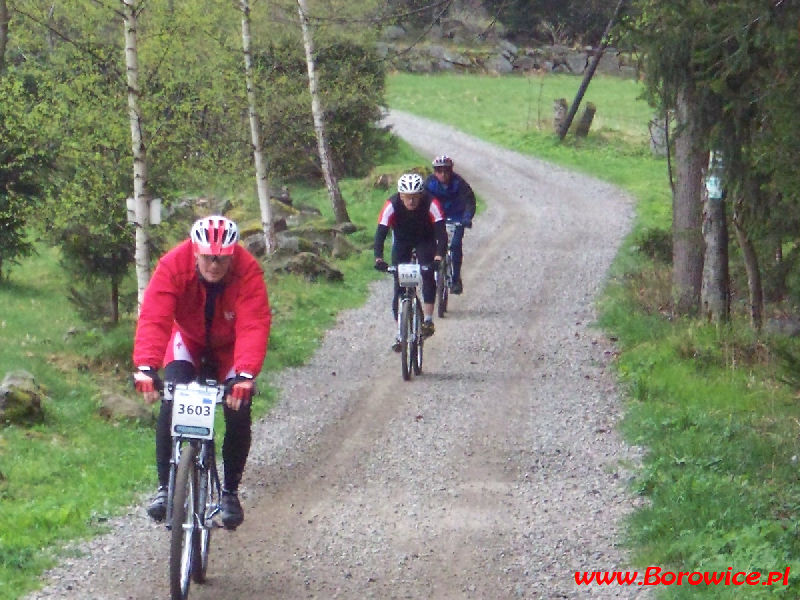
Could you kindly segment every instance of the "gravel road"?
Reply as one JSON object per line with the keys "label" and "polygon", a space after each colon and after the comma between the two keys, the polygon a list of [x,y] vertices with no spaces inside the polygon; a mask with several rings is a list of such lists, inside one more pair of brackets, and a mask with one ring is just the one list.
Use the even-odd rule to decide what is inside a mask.
{"label": "gravel road", "polygon": [[[619,544],[621,521],[637,504],[625,486],[640,452],[623,444],[615,428],[622,409],[611,367],[612,346],[592,324],[596,316],[593,304],[618,245],[632,222],[632,204],[620,189],[476,140],[451,129],[394,111],[388,118],[397,133],[428,157],[446,152],[488,206],[465,236],[464,295],[451,297],[447,318],[437,320],[437,334],[427,342],[423,376],[402,382],[398,355],[391,352],[390,278],[377,282],[363,307],[342,313],[309,365],[280,375],[281,398],[274,412],[257,424],[242,493],[246,522],[237,532],[215,532],[207,585],[191,587],[191,599],[481,599],[642,598],[648,587],[577,587],[574,571],[625,569],[626,558]],[[166,568],[169,535],[137,506],[111,523],[112,532],[83,544],[45,577],[44,589],[28,596],[28,600],[168,599]]]}

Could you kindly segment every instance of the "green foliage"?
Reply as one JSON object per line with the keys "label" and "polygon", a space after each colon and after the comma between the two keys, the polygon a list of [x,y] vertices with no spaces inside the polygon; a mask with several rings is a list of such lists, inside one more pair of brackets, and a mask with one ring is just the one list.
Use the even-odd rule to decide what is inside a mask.
{"label": "green foliage", "polygon": [[637,249],[646,256],[653,260],[666,264],[670,264],[672,260],[672,233],[668,230],[655,228],[640,231],[636,236],[634,243]]}
{"label": "green foliage", "polygon": [[484,4],[489,12],[501,22],[509,33],[530,36],[534,34],[546,43],[589,44],[599,44],[604,29],[614,10],[614,3],[600,0],[588,0],[565,2],[561,0],[487,0]]}
{"label": "green foliage", "polygon": [[51,149],[39,130],[45,111],[41,97],[44,92],[29,78],[12,67],[0,79],[0,283],[8,274],[11,264],[18,263],[19,259],[30,255],[33,247],[26,237],[26,226],[37,197],[41,190],[45,171],[52,159]]}
{"label": "green foliage", "polygon": [[[83,314],[105,315],[108,310],[91,310],[98,288],[103,288],[114,319],[133,253],[133,231],[126,224],[125,199],[132,194],[131,138],[122,27],[115,7],[84,0],[49,7],[33,0],[15,2],[10,31],[15,42],[8,57],[19,73],[16,79],[47,90],[34,112],[18,90],[0,110],[0,114],[28,115],[27,127],[9,127],[18,140],[3,139],[2,152],[18,147],[39,148],[32,135],[47,141],[49,153],[58,157],[49,171],[36,170],[38,153],[30,152],[25,161],[26,193],[18,182],[14,196],[0,192],[0,226],[5,228],[1,256],[8,262],[32,249],[22,235],[31,196],[39,201],[33,224],[52,242],[62,245],[63,266],[74,276],[68,295],[84,307]],[[139,102],[144,144],[147,150],[148,189],[168,207],[180,201],[187,190],[215,190],[222,181],[238,180],[236,186],[252,161],[241,43],[241,14],[236,6],[207,0],[190,3],[145,3],[138,14]],[[304,55],[297,31],[273,24],[267,11],[252,12],[253,47],[259,67],[258,92],[266,156],[271,178],[297,176],[318,178],[320,173]],[[367,38],[330,27],[316,33],[319,79],[335,170],[341,175],[366,173],[374,162],[374,153],[383,139],[375,125],[383,102],[384,68]]]}
{"label": "green foliage", "polygon": [[[375,124],[379,120],[385,85],[384,66],[373,49],[362,43],[340,38],[317,44],[316,63],[320,85],[321,97],[334,172],[340,175],[364,175],[374,163],[374,153],[384,140]],[[260,77],[265,118],[262,123],[264,138],[270,142],[267,148],[271,171],[277,176],[287,178],[310,177],[318,178],[321,172],[310,107],[311,103],[307,80],[295,76],[306,70],[304,50],[295,38],[282,37],[253,58]]]}
{"label": "green foliage", "polygon": [[[661,110],[675,109],[678,91],[691,88],[695,99],[690,108],[703,127],[702,143],[720,152],[725,164],[724,180],[728,198],[736,212],[737,220],[752,241],[761,260],[766,297],[774,300],[788,298],[796,304],[800,303],[800,292],[790,279],[798,266],[796,253],[786,254],[786,261],[775,264],[765,258],[775,255],[776,249],[794,243],[800,222],[800,205],[797,201],[800,179],[795,166],[800,158],[800,120],[794,100],[800,92],[797,74],[800,70],[800,56],[797,45],[797,24],[800,19],[800,5],[786,2],[766,3],[755,0],[738,0],[726,2],[638,0],[632,3],[634,11],[621,29],[628,41],[641,52],[649,100]],[[747,283],[743,272],[735,268],[731,270],[740,289],[746,289]]]}

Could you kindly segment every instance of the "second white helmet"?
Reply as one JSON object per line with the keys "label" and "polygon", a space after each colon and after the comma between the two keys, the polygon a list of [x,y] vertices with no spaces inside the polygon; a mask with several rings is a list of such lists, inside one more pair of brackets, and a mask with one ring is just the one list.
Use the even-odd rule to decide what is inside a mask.
{"label": "second white helmet", "polygon": [[424,183],[422,178],[419,174],[413,173],[405,173],[398,179],[397,189],[399,193],[406,193],[410,194],[422,192],[424,188]]}

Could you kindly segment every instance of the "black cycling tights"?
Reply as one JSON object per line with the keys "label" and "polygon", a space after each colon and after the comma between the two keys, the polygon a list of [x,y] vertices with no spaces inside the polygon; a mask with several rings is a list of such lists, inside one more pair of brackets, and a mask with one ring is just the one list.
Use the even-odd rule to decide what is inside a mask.
{"label": "black cycling tights", "polygon": [[[235,411],[224,406],[225,433],[222,449],[224,477],[224,489],[234,492],[238,490],[251,444],[251,404],[247,403]],[[172,402],[162,402],[156,429],[156,461],[160,486],[166,486],[168,482],[171,453],[171,422]],[[196,379],[196,370],[193,364],[187,361],[174,361],[165,366],[163,378],[165,382],[188,383]]]}

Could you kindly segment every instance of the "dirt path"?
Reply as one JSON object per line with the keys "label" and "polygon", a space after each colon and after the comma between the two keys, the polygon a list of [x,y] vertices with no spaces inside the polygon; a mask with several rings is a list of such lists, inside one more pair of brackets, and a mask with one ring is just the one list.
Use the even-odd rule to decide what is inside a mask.
{"label": "dirt path", "polygon": [[[620,519],[634,506],[623,485],[636,452],[622,444],[614,428],[621,409],[609,363],[611,347],[591,325],[595,315],[592,304],[633,212],[623,193],[605,184],[480,142],[450,129],[393,112],[394,130],[429,157],[446,151],[488,206],[465,236],[464,295],[451,297],[450,313],[437,321],[437,334],[427,343],[423,377],[403,383],[397,355],[388,351],[394,333],[389,306],[390,281],[378,282],[364,307],[343,314],[309,365],[281,376],[282,399],[273,413],[258,425],[242,492],[247,522],[236,533],[216,532],[207,585],[192,587],[191,598],[229,600],[335,598],[480,599],[618,597],[636,598],[643,588],[579,588],[574,581],[574,570],[616,570],[626,564],[618,547]],[[168,538],[163,528],[149,523],[138,506],[113,524],[115,532],[84,545],[85,556],[69,560],[49,574],[48,587],[29,599],[167,599],[166,562]]]}

